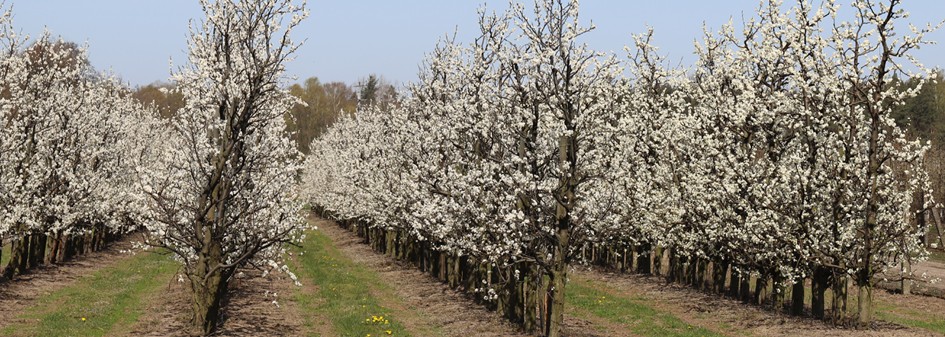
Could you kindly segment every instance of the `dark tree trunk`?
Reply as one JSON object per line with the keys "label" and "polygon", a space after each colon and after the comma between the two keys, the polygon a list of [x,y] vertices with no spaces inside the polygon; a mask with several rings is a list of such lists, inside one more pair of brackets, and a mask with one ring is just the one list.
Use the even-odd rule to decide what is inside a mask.
{"label": "dark tree trunk", "polygon": [[825,293],[828,287],[830,275],[826,269],[818,266],[814,268],[812,279],[812,289],[811,294],[812,298],[811,309],[812,315],[816,318],[825,318]]}
{"label": "dark tree trunk", "polygon": [[207,335],[211,334],[219,323],[221,305],[228,288],[228,282],[233,268],[217,268],[222,262],[221,248],[217,242],[210,242],[208,246],[202,250],[194,267],[191,283],[193,294],[193,308],[194,312],[193,327],[200,333]]}
{"label": "dark tree trunk", "polygon": [[12,279],[14,276],[24,274],[28,268],[29,264],[30,242],[32,241],[30,234],[23,237],[11,240],[11,256],[5,269],[4,268],[3,276],[8,279]]}
{"label": "dark tree trunk", "polygon": [[734,299],[739,299],[739,288],[741,284],[740,275],[733,266],[730,266],[729,287],[728,296]]}
{"label": "dark tree trunk", "polygon": [[804,311],[805,289],[805,279],[796,280],[792,288],[792,294],[790,312],[793,315],[799,316],[803,315]]}
{"label": "dark tree trunk", "polygon": [[728,267],[728,264],[717,260],[713,264],[712,271],[713,269],[713,282],[714,288],[716,293],[723,294],[725,290],[726,275]]}
{"label": "dark tree trunk", "polygon": [[749,303],[751,300],[750,281],[751,277],[749,273],[744,273],[740,276],[739,295],[740,298],[743,303]]}
{"label": "dark tree trunk", "polygon": [[29,254],[28,269],[33,269],[37,267],[42,264],[45,257],[46,246],[47,236],[44,234],[35,234],[31,236],[31,240]]}
{"label": "dark tree trunk", "polygon": [[768,284],[768,278],[764,275],[759,275],[755,281],[755,290],[753,294],[752,302],[759,305],[763,305],[767,296],[766,292]]}
{"label": "dark tree trunk", "polygon": [[643,244],[638,247],[637,252],[637,273],[650,274],[651,272],[651,266],[650,259],[652,254],[650,254],[651,248],[649,244]]}

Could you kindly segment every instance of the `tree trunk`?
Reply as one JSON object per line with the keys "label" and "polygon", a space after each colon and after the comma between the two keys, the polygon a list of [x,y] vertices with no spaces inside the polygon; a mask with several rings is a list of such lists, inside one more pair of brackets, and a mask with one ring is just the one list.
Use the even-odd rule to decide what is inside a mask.
{"label": "tree trunk", "polygon": [[2,274],[3,278],[7,279],[11,279],[14,275],[15,269],[17,264],[16,255],[19,243],[19,239],[15,238],[12,238],[9,243],[10,247],[10,258],[7,263],[2,270]]}
{"label": "tree trunk", "polygon": [[726,275],[728,267],[727,263],[717,260],[713,262],[712,271],[713,269],[713,280],[715,292],[719,294],[724,294],[725,290]]}
{"label": "tree trunk", "polygon": [[709,263],[707,259],[699,258],[698,260],[697,279],[699,288],[705,291],[711,290],[711,278],[709,272]]}
{"label": "tree trunk", "polygon": [[911,294],[912,284],[912,266],[910,257],[906,256],[902,262],[902,270],[901,275],[902,279],[901,282],[901,286],[902,294],[908,295]]}
{"label": "tree trunk", "polygon": [[847,304],[847,275],[835,271],[833,278],[833,283],[832,320],[834,324],[839,324],[846,318]]}
{"label": "tree trunk", "polygon": [[825,318],[825,293],[827,289],[830,275],[826,269],[818,266],[814,268],[812,280],[812,301],[811,305],[812,315],[816,318]]}
{"label": "tree trunk", "polygon": [[35,234],[31,236],[30,250],[29,253],[28,269],[33,269],[37,267],[42,264],[45,257],[46,243],[46,234]]}
{"label": "tree trunk", "polygon": [[204,249],[199,252],[200,256],[194,267],[194,271],[191,281],[194,299],[193,304],[193,327],[200,333],[207,335],[211,334],[219,323],[222,300],[226,293],[229,277],[232,272],[230,268],[216,269],[222,262],[222,250],[218,243],[211,242]]}
{"label": "tree trunk", "polygon": [[729,285],[729,289],[728,296],[734,299],[738,299],[739,293],[739,287],[741,283],[740,281],[739,274],[734,267],[730,267]]}
{"label": "tree trunk", "polygon": [[641,244],[637,250],[637,273],[648,274],[652,273],[650,259],[652,254],[650,254],[651,248],[649,244]]}
{"label": "tree trunk", "polygon": [[740,280],[739,292],[740,298],[743,303],[748,303],[751,301],[750,282],[751,276],[748,272],[741,275]]}
{"label": "tree trunk", "polygon": [[47,241],[48,247],[48,252],[44,262],[48,265],[56,263],[57,253],[58,255],[57,246],[59,236],[58,233],[53,232],[49,237]]}
{"label": "tree trunk", "polygon": [[699,260],[694,257],[688,257],[687,260],[687,266],[685,271],[685,275],[686,281],[689,285],[697,289],[699,289],[701,285],[699,284],[700,280],[699,276]]}
{"label": "tree trunk", "polygon": [[768,278],[764,275],[760,275],[756,278],[755,285],[755,290],[753,296],[752,302],[758,305],[763,305],[767,297],[766,291],[767,289],[767,282]]}
{"label": "tree trunk", "polygon": [[857,281],[858,291],[858,324],[862,327],[868,327],[872,321],[873,316],[872,299],[872,285],[868,277],[869,277],[867,271],[862,271],[859,276]]}
{"label": "tree trunk", "polygon": [[530,266],[527,268],[523,268],[522,276],[523,280],[521,286],[523,290],[523,297],[522,301],[523,305],[523,326],[526,332],[531,333],[536,330],[537,322],[537,305],[536,296],[535,285],[541,282],[534,282],[535,274],[534,269]]}
{"label": "tree trunk", "polygon": [[22,274],[25,270],[26,264],[27,264],[26,257],[29,246],[29,236],[18,238],[11,239],[11,256],[9,261],[3,272],[4,278],[11,279],[16,275]]}
{"label": "tree trunk", "polygon": [[550,304],[548,310],[548,315],[546,327],[545,336],[550,337],[560,337],[563,324],[563,319],[565,296],[565,291],[567,276],[567,268],[565,264],[555,265],[549,276],[549,287],[548,291],[550,300]]}
{"label": "tree trunk", "polygon": [[943,226],[940,211],[942,210],[938,208],[933,208],[931,211],[933,220],[935,224],[935,227],[937,235],[936,239],[940,245],[938,246],[945,250],[945,237],[942,235],[945,234],[945,231],[943,231]]}
{"label": "tree trunk", "polygon": [[649,255],[652,260],[650,274],[657,276],[661,275],[662,271],[662,258],[664,249],[660,246],[656,246],[654,249],[654,253]]}
{"label": "tree trunk", "polygon": [[559,141],[559,166],[566,174],[559,178],[560,189],[556,196],[555,220],[556,224],[555,240],[551,246],[553,250],[550,272],[549,293],[551,302],[549,309],[546,330],[546,337],[560,337],[563,323],[563,317],[569,257],[572,224],[570,211],[576,196],[577,184],[575,174],[575,170],[577,162],[577,139],[573,136],[560,136]]}
{"label": "tree trunk", "polygon": [[669,248],[664,251],[666,251],[667,259],[666,257],[667,264],[666,282],[671,283],[675,282],[677,279],[677,271],[679,263],[674,249]]}
{"label": "tree trunk", "polygon": [[792,288],[792,298],[791,309],[790,311],[792,315],[800,316],[803,315],[804,310],[805,288],[805,281],[803,278],[795,281],[795,282]]}

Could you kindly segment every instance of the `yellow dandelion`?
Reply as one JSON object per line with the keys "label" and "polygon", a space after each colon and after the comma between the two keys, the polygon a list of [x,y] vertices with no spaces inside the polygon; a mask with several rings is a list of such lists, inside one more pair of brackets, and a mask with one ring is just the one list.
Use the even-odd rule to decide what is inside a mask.
{"label": "yellow dandelion", "polygon": [[388,335],[392,335],[392,330],[385,330],[385,333]]}
{"label": "yellow dandelion", "polygon": [[81,317],[81,321],[86,321],[86,318],[85,317]]}

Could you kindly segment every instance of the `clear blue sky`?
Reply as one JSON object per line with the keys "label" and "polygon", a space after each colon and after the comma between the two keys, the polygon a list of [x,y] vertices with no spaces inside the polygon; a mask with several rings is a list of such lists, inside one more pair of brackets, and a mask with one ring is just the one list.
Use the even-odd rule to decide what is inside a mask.
{"label": "clear blue sky", "polygon": [[[395,83],[403,83],[415,80],[419,64],[440,38],[457,30],[460,41],[470,41],[477,31],[476,10],[485,2],[489,9],[503,10],[509,2],[502,0],[479,1],[453,0],[309,0],[308,4],[312,14],[295,33],[295,39],[308,39],[294,61],[287,66],[289,74],[302,79],[316,75],[323,81],[341,81],[353,83],[371,73],[376,73]],[[157,81],[166,81],[170,73],[169,58],[177,65],[185,62],[188,19],[202,17],[197,0],[6,0],[7,4],[13,3],[15,26],[26,33],[37,37],[46,27],[54,34],[76,42],[89,42],[92,65],[101,70],[110,69],[133,85],[142,85]],[[587,36],[586,42],[596,50],[622,52],[623,46],[629,44],[631,34],[643,32],[648,24],[656,30],[656,44],[672,59],[691,64],[694,39],[701,35],[703,22],[715,29],[733,17],[737,23],[743,15],[750,16],[758,4],[757,0],[706,1],[702,0],[621,1],[617,0],[586,0],[581,3],[581,21],[592,20],[598,28]],[[911,23],[939,22],[945,19],[945,0],[907,0],[904,7],[912,13]],[[915,54],[927,66],[945,67],[945,31],[939,30],[929,38],[943,43],[925,47]]]}

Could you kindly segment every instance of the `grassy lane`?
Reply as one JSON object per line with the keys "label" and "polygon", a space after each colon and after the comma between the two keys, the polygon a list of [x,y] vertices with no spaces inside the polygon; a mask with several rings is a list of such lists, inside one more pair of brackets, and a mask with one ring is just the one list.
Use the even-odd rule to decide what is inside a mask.
{"label": "grassy lane", "polygon": [[935,262],[941,263],[945,263],[945,251],[929,249],[929,260]]}
{"label": "grassy lane", "polygon": [[619,292],[605,284],[578,277],[571,277],[567,292],[567,306],[571,314],[594,321],[600,319],[618,326],[620,330],[628,331],[635,335],[647,336],[721,336],[719,334],[701,327],[688,324],[668,312],[659,310],[647,304],[647,300],[643,298],[630,298],[622,296]]}
{"label": "grassy lane", "polygon": [[939,315],[934,315],[927,312],[921,312],[917,310],[909,308],[896,307],[887,303],[881,302],[875,303],[876,317],[880,319],[910,327],[914,327],[924,329],[941,334],[945,334],[945,320]]}
{"label": "grassy lane", "polygon": [[177,269],[177,263],[167,256],[148,252],[143,252],[77,280],[74,284],[39,298],[34,305],[14,319],[15,323],[2,331],[3,336],[103,336],[121,333],[137,320],[146,305],[141,301],[150,294],[165,288]]}
{"label": "grassy lane", "polygon": [[333,332],[338,336],[364,337],[369,336],[433,336],[440,335],[435,331],[408,331],[400,321],[407,315],[417,315],[417,313],[405,308],[402,301],[386,283],[373,271],[362,265],[355,263],[337,249],[331,239],[318,231],[311,231],[307,235],[302,248],[296,249],[292,267],[303,283],[310,282],[316,286],[315,294],[306,294],[301,291],[296,293],[296,299],[304,317],[308,319],[306,324],[310,331],[317,322],[313,322],[314,317],[329,317]]}

